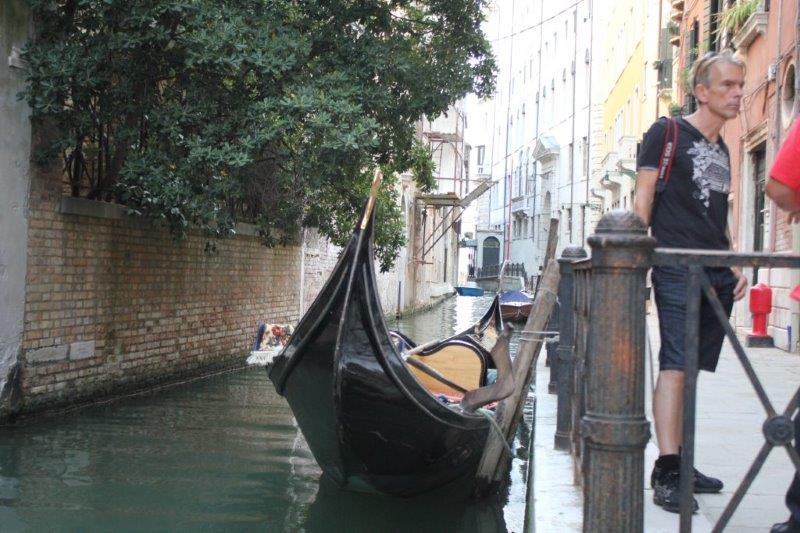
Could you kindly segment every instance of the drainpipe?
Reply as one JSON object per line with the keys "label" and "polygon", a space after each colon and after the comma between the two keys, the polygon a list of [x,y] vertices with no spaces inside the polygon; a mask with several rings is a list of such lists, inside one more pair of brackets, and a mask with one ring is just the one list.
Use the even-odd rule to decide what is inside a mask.
{"label": "drainpipe", "polygon": [[[542,59],[541,54],[543,42],[543,8],[544,2],[542,1],[540,5],[540,9],[539,30],[540,34],[539,51],[537,69],[537,88],[536,93],[538,96],[536,103],[535,136],[536,141],[538,144],[540,135],[539,126],[540,111],[542,96],[540,92],[541,82],[541,69]],[[538,192],[538,181],[540,177],[539,168],[540,166],[534,158],[534,176],[533,199],[533,217],[534,235],[533,239],[534,255],[535,259],[538,251],[538,242],[541,229],[536,227],[536,218],[537,214],[536,207]]]}
{"label": "drainpipe", "polygon": [[513,76],[513,50],[514,32],[515,2],[512,0],[510,45],[509,56],[509,72],[507,104],[505,146],[504,169],[504,174],[503,179],[505,184],[506,194],[503,196],[508,198],[508,208],[504,216],[505,243],[503,260],[506,261],[510,259],[511,241],[512,236],[511,229],[511,198],[512,200],[511,187],[512,181],[508,175],[509,139],[509,122],[511,102],[511,91]]}
{"label": "drainpipe", "polygon": [[574,50],[572,74],[573,84],[572,118],[571,133],[572,155],[570,163],[571,167],[569,170],[570,180],[570,200],[569,211],[570,215],[569,226],[569,235],[570,245],[573,241],[574,223],[575,214],[574,209],[575,156],[576,148],[575,136],[576,130],[576,110],[577,88],[577,71],[578,67],[577,62],[577,37],[578,33],[577,28],[577,14],[578,8],[576,4],[573,16],[574,44]]}
{"label": "drainpipe", "polygon": [[[658,33],[657,56],[660,62],[664,60],[661,56],[661,51],[663,44],[662,40],[663,34],[662,26],[663,22],[663,15],[664,5],[663,0],[659,0],[658,5]],[[660,77],[657,76],[655,106],[655,116],[654,120],[658,120],[660,111],[660,100],[658,87],[660,86]],[[662,72],[660,68],[658,72]]]}
{"label": "drainpipe", "polygon": [[[781,66],[783,63],[782,48],[781,47],[782,27],[781,23],[783,2],[778,2],[778,23],[776,51],[776,55],[774,64],[775,72],[775,130],[773,136],[773,162],[780,147],[782,128],[782,116],[781,103],[782,95],[781,72]],[[775,202],[770,199],[770,242],[771,253],[775,251],[777,235],[777,212]]]}
{"label": "drainpipe", "polygon": [[592,48],[594,23],[593,8],[593,0],[588,0],[589,12],[590,34],[589,45],[589,66],[588,89],[587,128],[587,156],[588,168],[586,168],[586,193],[581,232],[581,246],[585,246],[586,238],[586,229],[587,223],[586,219],[590,195],[590,187],[592,171],[591,151],[592,141],[591,143],[592,133],[592,95],[593,63],[593,52]]}
{"label": "drainpipe", "polygon": [[301,235],[300,258],[299,290],[299,310],[298,321],[304,315],[305,309],[305,285],[304,281],[305,275],[305,265],[306,245],[307,229],[303,228]]}

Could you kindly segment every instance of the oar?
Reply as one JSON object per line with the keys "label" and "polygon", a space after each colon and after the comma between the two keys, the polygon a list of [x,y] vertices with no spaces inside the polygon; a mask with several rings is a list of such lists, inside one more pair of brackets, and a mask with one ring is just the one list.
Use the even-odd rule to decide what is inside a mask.
{"label": "oar", "polygon": [[403,357],[406,358],[409,356],[417,354],[433,346],[441,343],[443,339],[434,339],[423,344],[415,346],[415,347],[407,351],[403,352]]}

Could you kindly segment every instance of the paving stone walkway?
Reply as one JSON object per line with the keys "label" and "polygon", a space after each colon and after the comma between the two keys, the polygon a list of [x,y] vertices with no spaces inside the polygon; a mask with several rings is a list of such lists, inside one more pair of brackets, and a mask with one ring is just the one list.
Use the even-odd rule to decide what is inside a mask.
{"label": "paving stone walkway", "polygon": [[[702,472],[721,478],[725,484],[723,493],[715,495],[697,495],[700,511],[693,520],[693,532],[710,532],[765,441],[761,429],[766,415],[731,345],[726,340],[717,371],[713,374],[702,372],[699,379],[696,444],[696,465]],[[572,460],[568,453],[553,450],[556,413],[556,397],[546,393],[550,373],[541,356],[537,375],[537,391],[546,391],[537,395],[536,464],[534,482],[536,530],[540,532],[559,531],[582,531],[582,494],[579,486],[572,483]],[[773,523],[785,520],[788,516],[783,499],[794,470],[785,449],[774,449],[725,530],[743,533],[768,531]],[[776,410],[782,412],[800,382],[800,356],[777,349],[747,349],[752,364]],[[652,492],[648,482],[645,488],[645,532],[678,532],[678,515],[666,512],[652,503]],[[647,480],[658,451],[653,437],[646,450],[646,474]],[[657,323],[651,314],[648,318],[648,330],[655,357],[658,349]],[[647,417],[652,421],[650,410],[651,372],[647,367]]]}

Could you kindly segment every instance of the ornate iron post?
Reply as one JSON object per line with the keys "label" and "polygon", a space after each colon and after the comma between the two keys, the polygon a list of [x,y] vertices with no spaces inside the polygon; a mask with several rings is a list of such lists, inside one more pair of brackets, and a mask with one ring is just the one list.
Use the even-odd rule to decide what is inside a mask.
{"label": "ornate iron post", "polygon": [[574,335],[575,321],[573,297],[574,291],[574,276],[572,266],[573,262],[587,257],[587,253],[582,247],[571,246],[564,249],[559,262],[561,275],[558,292],[560,324],[559,329],[558,362],[555,368],[551,368],[551,372],[557,372],[557,423],[554,443],[555,449],[566,450],[570,449],[570,434],[572,427],[572,408],[574,360]]}
{"label": "ornate iron post", "polygon": [[588,347],[586,358],[586,411],[581,426],[584,449],[584,532],[642,532],[643,526],[644,448],[650,437],[650,428],[644,412],[645,354],[645,275],[651,263],[655,240],[648,236],[644,223],[633,212],[617,210],[604,215],[588,240],[592,250],[591,303]]}

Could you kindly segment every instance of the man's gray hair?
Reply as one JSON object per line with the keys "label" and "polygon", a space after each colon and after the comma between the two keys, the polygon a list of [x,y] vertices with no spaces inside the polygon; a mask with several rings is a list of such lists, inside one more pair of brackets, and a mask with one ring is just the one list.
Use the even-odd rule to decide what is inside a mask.
{"label": "man's gray hair", "polygon": [[692,67],[691,78],[691,91],[694,95],[695,87],[699,84],[709,88],[711,84],[711,69],[713,65],[720,63],[729,63],[737,66],[744,71],[746,70],[744,61],[738,57],[737,58],[731,50],[727,49],[721,52],[709,52],[695,62]]}

